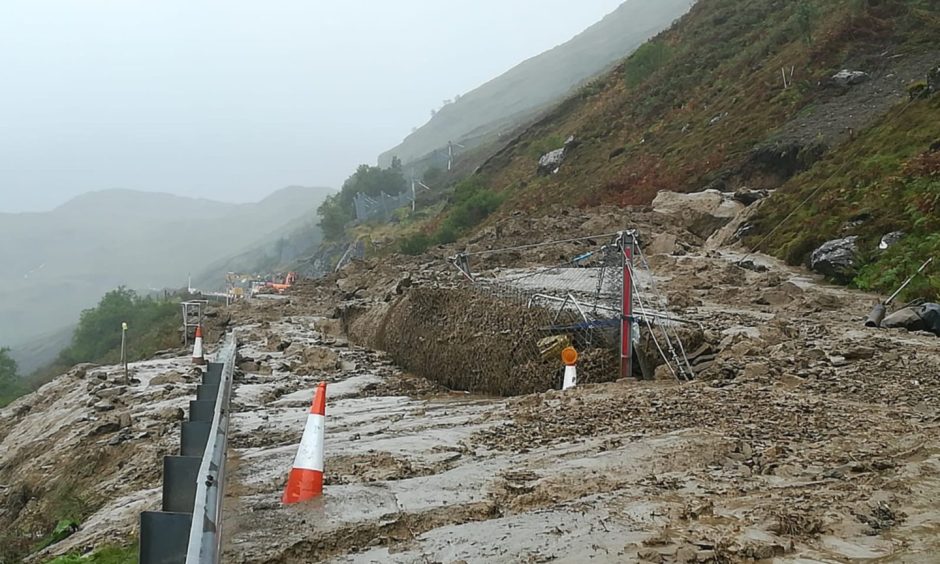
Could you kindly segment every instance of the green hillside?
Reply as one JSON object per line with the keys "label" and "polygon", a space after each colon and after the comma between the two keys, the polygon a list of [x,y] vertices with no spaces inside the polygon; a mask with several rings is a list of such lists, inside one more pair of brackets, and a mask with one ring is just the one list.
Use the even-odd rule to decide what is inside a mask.
{"label": "green hillside", "polygon": [[[862,257],[867,263],[855,283],[885,290],[918,258],[936,248],[937,184],[938,96],[931,96],[924,80],[940,63],[940,12],[931,0],[702,0],[673,27],[657,36],[603,77],[582,88],[488,158],[472,179],[475,194],[491,194],[500,203],[497,214],[520,210],[540,212],[557,203],[587,207],[603,204],[648,205],[659,191],[771,189],[778,191],[763,204],[747,243],[754,244],[812,192],[813,201],[767,241],[764,248],[793,262],[802,262],[817,244],[836,235],[857,234],[870,242],[895,229],[913,234],[888,253]],[[570,135],[575,138],[557,174],[537,174],[538,156],[560,147]],[[466,198],[452,197],[450,207],[431,226],[465,215],[459,208]],[[832,77],[842,69],[867,73],[854,84],[841,84]]]}
{"label": "green hillside", "polygon": [[410,135],[400,145],[379,156],[379,165],[388,168],[395,156],[407,164],[446,146],[451,141],[458,142],[468,148],[484,142],[493,141],[499,133],[507,133],[553,103],[557,103],[575,87],[609,68],[614,63],[630,53],[645,41],[668,26],[688,10],[693,0],[628,0],[615,11],[571,40],[526,61],[442,108],[428,123]]}

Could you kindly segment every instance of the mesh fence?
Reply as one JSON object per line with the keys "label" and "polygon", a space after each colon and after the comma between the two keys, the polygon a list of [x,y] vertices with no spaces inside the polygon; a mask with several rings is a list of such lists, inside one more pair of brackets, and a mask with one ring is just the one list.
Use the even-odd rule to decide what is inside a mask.
{"label": "mesh fence", "polygon": [[[464,273],[463,281],[455,287],[417,287],[383,311],[350,319],[347,323],[360,340],[389,352],[394,360],[408,370],[438,382],[451,389],[503,395],[517,395],[561,388],[564,370],[560,352],[568,346],[578,350],[578,384],[606,382],[621,376],[621,334],[624,269],[624,249],[619,234],[608,235],[458,255],[451,262]],[[639,247],[631,268],[634,312],[629,318],[634,352],[631,376],[638,378],[673,377],[682,381],[692,376],[677,334],[685,329],[665,312],[665,300],[660,296]],[[551,257],[559,257],[555,267],[533,267]]]}
{"label": "mesh fence", "polygon": [[[509,382],[508,386],[526,392],[561,387],[563,368],[560,358],[562,349],[572,345],[579,353],[578,383],[606,382],[621,376],[621,329],[624,274],[624,245],[633,250],[635,241],[630,234],[611,234],[564,241],[458,255],[451,260],[465,275],[464,290],[472,296],[466,299],[472,312],[467,321],[477,328],[473,337],[500,336],[503,348],[498,367],[483,359],[469,368],[473,371]],[[675,322],[666,312],[666,301],[656,292],[655,281],[638,246],[631,266],[634,312],[632,330],[635,351],[631,376],[652,378],[657,366],[667,365],[677,379],[690,379],[681,344],[677,343]],[[571,257],[552,267],[525,268],[520,266],[541,256]],[[475,267],[481,267],[486,274],[474,274]]]}

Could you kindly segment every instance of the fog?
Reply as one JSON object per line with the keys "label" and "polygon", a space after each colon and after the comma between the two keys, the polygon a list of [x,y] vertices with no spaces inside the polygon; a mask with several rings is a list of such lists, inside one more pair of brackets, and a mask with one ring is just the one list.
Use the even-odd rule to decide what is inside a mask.
{"label": "fog", "polygon": [[339,186],[359,162],[370,162],[430,117],[430,110],[494,77],[523,60],[567,40],[615,9],[621,0],[466,0],[453,2],[410,0],[396,2],[283,0],[268,2],[241,0],[3,0],[0,13],[0,212],[47,210],[76,195],[93,190],[120,188],[169,192],[233,202],[256,201],[278,188],[292,184]]}

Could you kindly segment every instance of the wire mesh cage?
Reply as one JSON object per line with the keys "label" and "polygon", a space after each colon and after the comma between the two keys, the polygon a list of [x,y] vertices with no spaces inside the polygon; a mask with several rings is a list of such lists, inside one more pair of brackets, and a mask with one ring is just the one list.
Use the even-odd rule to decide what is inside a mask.
{"label": "wire mesh cage", "polygon": [[[460,254],[450,260],[464,274],[463,301],[471,311],[467,320],[477,328],[471,337],[499,352],[464,361],[463,369],[474,373],[472,381],[486,384],[495,379],[501,383],[495,389],[521,393],[560,387],[563,373],[560,351],[572,346],[579,352],[578,383],[604,382],[627,376],[652,378],[657,366],[667,365],[677,379],[691,379],[691,371],[683,360],[684,352],[675,332],[676,320],[667,314],[665,299],[655,290],[655,281],[633,231],[618,233]],[[541,257],[554,254],[566,257],[554,266],[530,266]],[[624,280],[629,280],[630,292],[624,293]]]}

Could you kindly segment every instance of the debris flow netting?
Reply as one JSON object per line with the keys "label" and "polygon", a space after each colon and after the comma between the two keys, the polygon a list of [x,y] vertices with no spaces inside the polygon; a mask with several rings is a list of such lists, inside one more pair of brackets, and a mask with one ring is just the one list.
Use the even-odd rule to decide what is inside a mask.
{"label": "debris flow netting", "polygon": [[[451,287],[415,287],[378,317],[363,315],[349,323],[360,339],[388,352],[396,362],[413,373],[431,379],[451,389],[506,396],[539,392],[559,387],[564,371],[560,352],[567,346],[575,346],[581,356],[577,367],[580,383],[615,380],[619,366],[617,314],[619,303],[621,267],[611,268],[608,264],[616,261],[616,253],[605,250],[599,245],[582,244],[549,250],[571,258],[554,268],[522,267],[539,261],[534,252],[512,254],[513,250],[488,253],[484,274]],[[482,265],[484,261],[470,256],[470,264]],[[375,339],[361,338],[371,334]]]}
{"label": "debris flow netting", "polygon": [[[377,345],[390,353],[396,362],[413,372],[453,389],[500,395],[516,395],[561,388],[564,369],[560,352],[570,345],[580,353],[577,368],[579,384],[612,381],[620,377],[620,328],[623,287],[623,252],[613,235],[563,242],[459,255],[452,262],[466,274],[464,282],[454,287],[416,288],[389,308],[380,321],[361,320],[358,325],[375,327]],[[650,378],[672,353],[666,343],[667,319],[662,318],[666,303],[650,288],[654,281],[641,255],[634,260],[633,278],[636,344],[632,376]],[[545,256],[569,257],[555,267],[527,266],[543,261]],[[682,380],[678,359],[670,369]]]}

